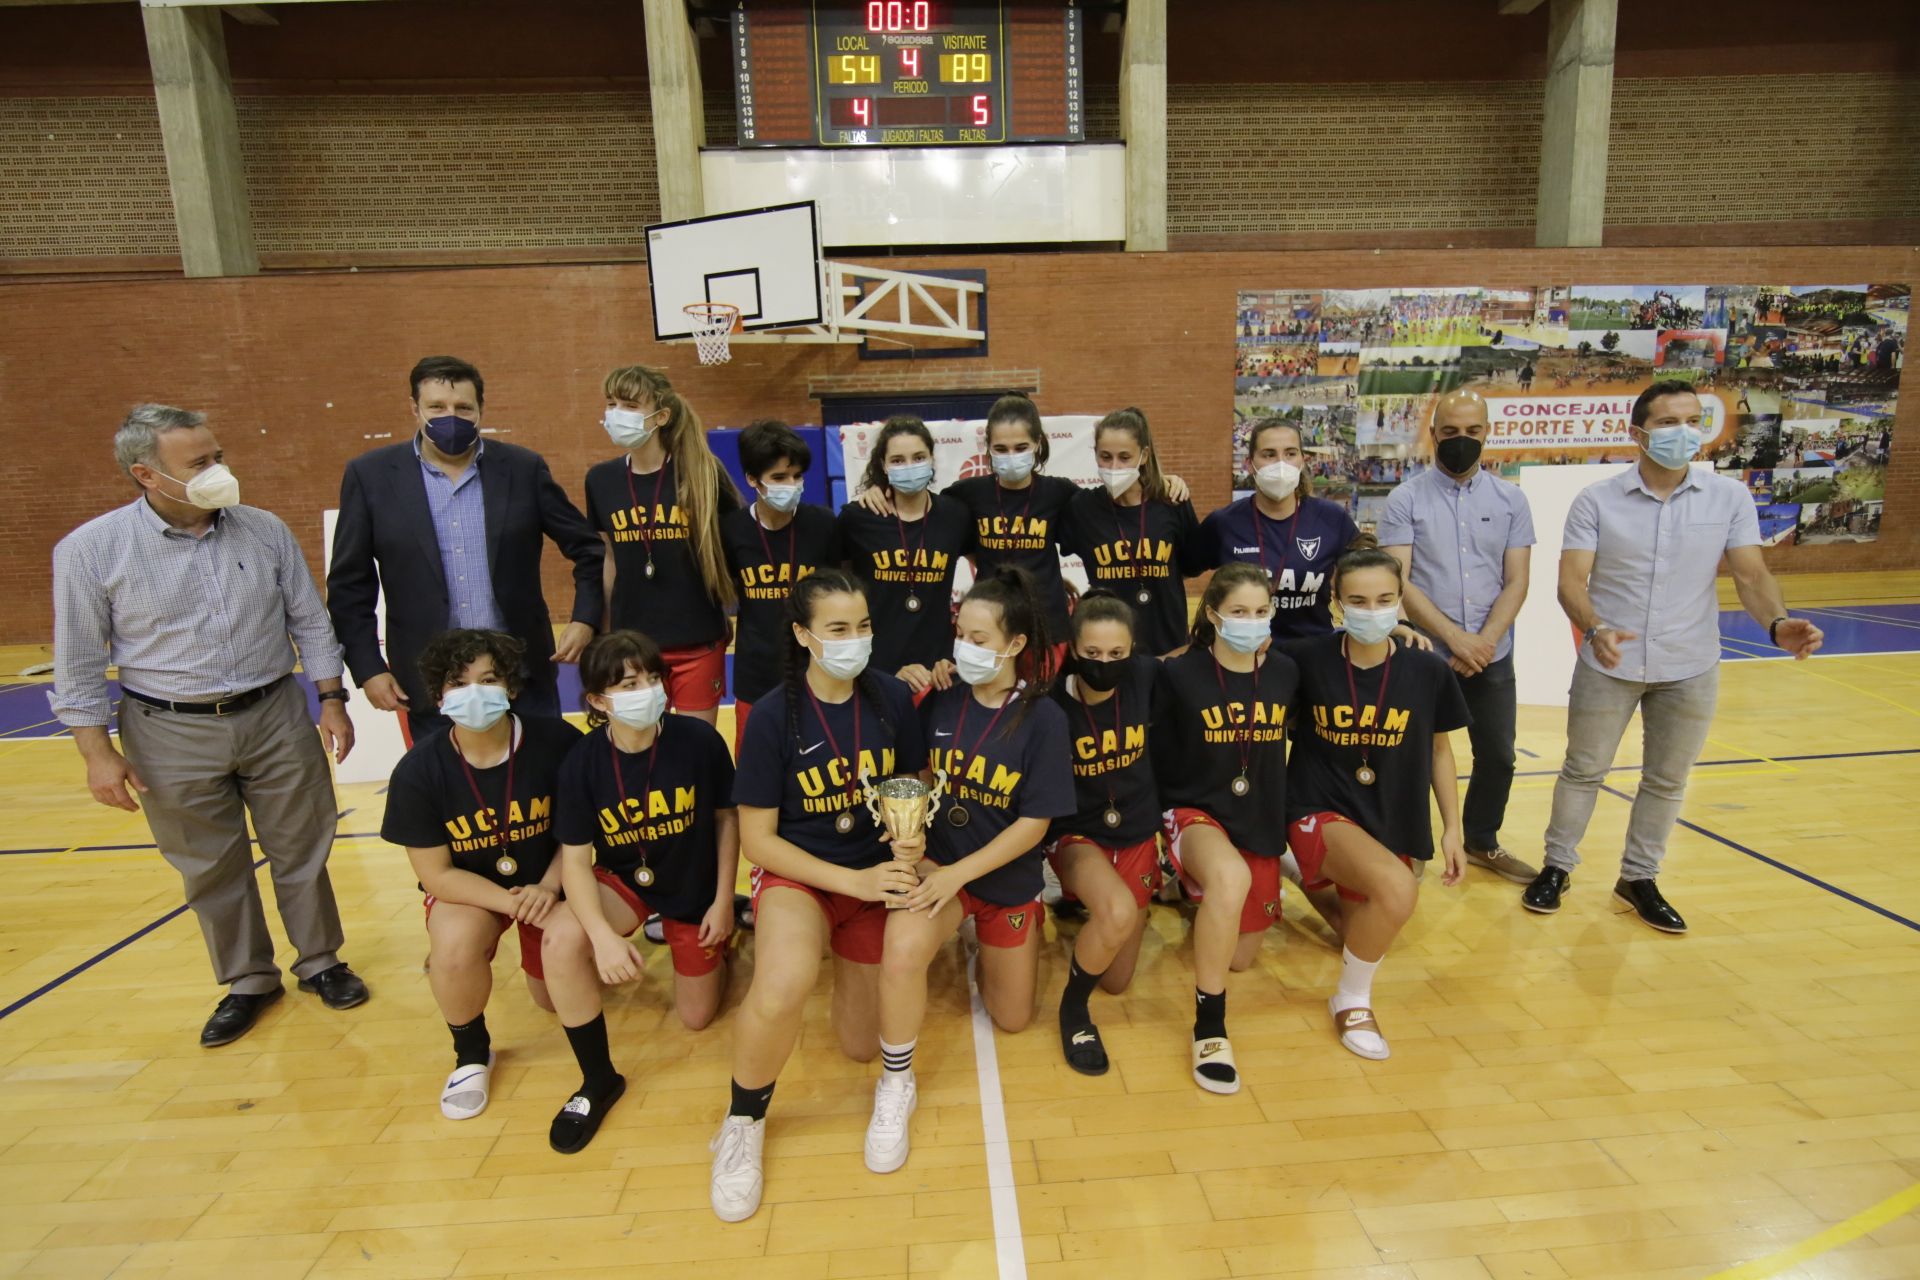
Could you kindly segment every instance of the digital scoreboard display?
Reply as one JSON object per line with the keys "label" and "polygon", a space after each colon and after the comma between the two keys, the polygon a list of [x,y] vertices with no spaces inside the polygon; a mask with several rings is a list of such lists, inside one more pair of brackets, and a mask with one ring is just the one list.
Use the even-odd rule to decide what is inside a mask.
{"label": "digital scoreboard display", "polygon": [[928,0],[735,0],[732,33],[740,146],[780,147],[940,146],[1083,140],[1081,16],[1078,0],[1043,3],[946,3]]}

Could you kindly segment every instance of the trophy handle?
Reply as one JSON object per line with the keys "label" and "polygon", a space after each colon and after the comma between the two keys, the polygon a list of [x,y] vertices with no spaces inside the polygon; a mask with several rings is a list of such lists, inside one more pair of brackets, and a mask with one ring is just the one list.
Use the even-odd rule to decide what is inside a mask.
{"label": "trophy handle", "polygon": [[927,817],[929,825],[937,812],[944,793],[948,775],[945,770],[938,769],[934,770],[934,786],[927,799]]}
{"label": "trophy handle", "polygon": [[878,829],[884,832],[886,828],[878,803],[878,793],[871,780],[872,774],[864,771],[858,778],[864,801]]}

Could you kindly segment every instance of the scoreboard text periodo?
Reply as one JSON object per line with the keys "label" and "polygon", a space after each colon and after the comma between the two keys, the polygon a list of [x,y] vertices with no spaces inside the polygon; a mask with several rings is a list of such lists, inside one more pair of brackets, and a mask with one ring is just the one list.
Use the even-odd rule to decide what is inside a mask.
{"label": "scoreboard text periodo", "polygon": [[944,3],[939,0],[810,0],[802,5],[771,0],[735,0],[732,33],[740,146],[976,146],[1025,141],[1079,141],[1084,138],[1079,0],[1030,3]]}

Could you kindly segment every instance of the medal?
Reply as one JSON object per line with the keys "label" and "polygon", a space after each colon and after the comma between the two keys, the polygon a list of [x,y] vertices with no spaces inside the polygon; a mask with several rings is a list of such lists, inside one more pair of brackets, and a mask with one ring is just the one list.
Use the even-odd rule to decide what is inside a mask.
{"label": "medal", "polygon": [[1250,792],[1250,781],[1244,773],[1233,779],[1230,785],[1230,792],[1237,797],[1244,797]]}
{"label": "medal", "polygon": [[905,607],[909,613],[916,613],[921,610],[922,604],[917,594],[910,594],[905,601]]}
{"label": "medal", "polygon": [[651,886],[655,880],[655,874],[651,868],[643,863],[632,872],[633,881],[638,887],[645,888]]}
{"label": "medal", "polygon": [[1151,604],[1152,598],[1152,592],[1143,586],[1136,594],[1136,599],[1137,603],[1143,606]]}
{"label": "medal", "polygon": [[970,811],[959,803],[950,803],[947,812],[948,821],[954,828],[964,828],[970,820]]}
{"label": "medal", "polygon": [[630,501],[637,522],[640,526],[645,544],[646,561],[643,573],[646,580],[653,580],[656,572],[651,546],[652,540],[651,533],[652,513],[658,510],[662,485],[667,469],[665,464],[656,473],[651,506],[646,520],[639,520],[640,507],[634,485],[631,461],[623,469],[629,493]]}
{"label": "medal", "polygon": [[1363,764],[1355,770],[1355,778],[1362,786],[1372,786],[1376,781],[1377,775],[1368,765]]}
{"label": "medal", "polygon": [[494,865],[497,874],[504,879],[513,877],[518,869],[518,861],[510,854],[512,842],[506,821],[513,807],[513,791],[518,742],[514,735],[515,726],[510,722],[505,787],[499,808],[490,805],[479,788],[477,778],[452,734],[448,734],[447,740],[456,757],[476,803],[479,815],[492,815],[496,838],[489,838],[488,847],[499,850]]}
{"label": "medal", "polygon": [[1102,814],[1102,822],[1110,829],[1118,828],[1122,821],[1122,815],[1118,809],[1110,805]]}
{"label": "medal", "polygon": [[[860,803],[862,784],[858,777],[850,781],[846,794],[848,807],[840,812],[833,820],[834,831],[843,837],[855,831],[856,809]],[[805,684],[807,695],[830,748],[836,758],[847,759],[841,752],[836,738],[821,705],[810,684]],[[853,753],[849,763],[849,773],[862,757],[861,740],[861,698],[856,684],[850,706],[853,722]]]}
{"label": "medal", "polygon": [[[1245,723],[1236,726],[1235,745],[1240,765],[1239,773],[1230,783],[1229,789],[1234,798],[1245,797],[1250,793],[1251,785],[1248,775],[1252,760],[1252,742],[1251,711],[1242,716]],[[1221,708],[1223,719],[1231,720],[1228,708],[1229,697],[1224,670],[1215,656],[1213,662],[1222,699]],[[1250,677],[1249,707],[1258,698],[1260,669],[1256,658],[1256,666]]]}
{"label": "medal", "polygon": [[[1379,694],[1373,709],[1373,723],[1376,728],[1380,724],[1386,701],[1391,672],[1392,648],[1389,644],[1383,664]],[[1343,637],[1341,644],[1355,725],[1362,723],[1361,707],[1353,667],[1347,652],[1347,640]],[[1361,761],[1355,770],[1354,776],[1360,785],[1369,787],[1375,784],[1378,776],[1370,763],[1370,745],[1362,745],[1361,750]]]}
{"label": "medal", "polygon": [[[629,806],[625,787],[622,754],[612,735],[612,727],[608,725],[607,736],[612,770],[620,802],[619,813],[624,814]],[[656,874],[645,861],[648,855],[645,843],[639,843],[641,862],[629,875],[637,887],[644,889],[655,883]],[[653,770],[658,758],[660,730],[656,729],[653,741],[647,752],[648,758],[646,780],[641,794],[643,801],[652,791]],[[637,824],[632,830],[638,844],[638,834],[641,829]]]}
{"label": "medal", "polygon": [[[895,512],[896,528],[899,536],[902,559],[911,566],[917,560],[923,561],[933,513],[931,502],[926,514],[919,523],[921,536],[919,541],[918,556],[909,544],[904,520]],[[916,614],[922,610],[923,604],[915,588],[911,587],[903,605],[909,613]]]}
{"label": "medal", "polygon": [[[950,757],[949,772],[958,773],[958,767],[950,761],[978,756],[981,746],[991,735],[1000,717],[1021,695],[1022,688],[1015,688],[1005,699],[969,747],[964,744],[964,730],[967,713],[975,700],[970,691],[962,702],[953,733],[955,746]],[[971,821],[971,814],[957,794],[950,792],[947,813],[948,822],[955,828],[963,828]]]}
{"label": "medal", "polygon": [[834,823],[836,832],[843,835],[850,833],[854,829],[855,819],[851,809],[838,815]]}

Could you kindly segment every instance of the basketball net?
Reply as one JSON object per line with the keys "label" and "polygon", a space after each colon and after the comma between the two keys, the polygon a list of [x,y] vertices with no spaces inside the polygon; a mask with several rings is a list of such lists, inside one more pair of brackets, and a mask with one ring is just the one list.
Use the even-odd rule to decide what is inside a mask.
{"label": "basketball net", "polygon": [[689,318],[699,363],[703,365],[715,365],[731,361],[730,336],[738,327],[740,312],[738,306],[722,303],[692,303],[684,306],[683,311]]}

